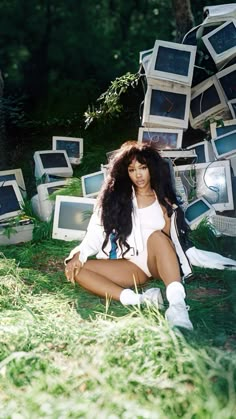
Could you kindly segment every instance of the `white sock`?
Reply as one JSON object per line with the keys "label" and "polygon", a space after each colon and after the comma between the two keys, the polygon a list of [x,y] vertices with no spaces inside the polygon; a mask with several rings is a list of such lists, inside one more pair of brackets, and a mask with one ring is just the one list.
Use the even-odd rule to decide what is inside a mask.
{"label": "white sock", "polygon": [[142,295],[136,293],[132,290],[130,289],[123,289],[120,295],[120,301],[124,306],[129,305],[136,305],[141,304],[142,296]]}
{"label": "white sock", "polygon": [[176,304],[181,304],[179,303],[185,304],[185,302],[184,300],[186,296],[184,288],[181,282],[175,281],[174,281],[167,286],[166,291],[166,297],[169,303],[169,305]]}

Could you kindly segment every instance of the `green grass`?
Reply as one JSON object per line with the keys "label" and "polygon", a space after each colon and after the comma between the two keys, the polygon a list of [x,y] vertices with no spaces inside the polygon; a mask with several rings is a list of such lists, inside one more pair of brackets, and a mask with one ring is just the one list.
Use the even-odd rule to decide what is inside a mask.
{"label": "green grass", "polygon": [[[66,282],[63,271],[63,260],[75,243],[52,240],[46,240],[14,246],[1,247],[0,268],[0,419],[25,418],[103,418],[156,418],[233,419],[236,415],[236,344],[235,321],[235,276],[234,272],[195,269],[195,278],[185,284],[191,308],[190,315],[195,327],[194,332],[170,330],[164,319],[163,313],[147,307],[129,309],[116,302],[108,302]],[[219,245],[232,252],[234,242],[226,240]],[[154,280],[147,286],[160,286],[165,289],[160,281]]]}

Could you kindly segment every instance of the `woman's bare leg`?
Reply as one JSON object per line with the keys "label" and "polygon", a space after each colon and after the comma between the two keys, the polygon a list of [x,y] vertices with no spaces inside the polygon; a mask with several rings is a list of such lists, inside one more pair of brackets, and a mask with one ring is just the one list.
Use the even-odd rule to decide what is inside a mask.
{"label": "woman's bare leg", "polygon": [[185,291],[181,282],[181,278],[178,260],[173,244],[167,236],[160,231],[156,231],[148,238],[148,267],[151,273],[155,277],[160,277],[166,285],[166,296],[169,303],[169,307],[166,311],[165,316],[171,327],[172,326],[183,327],[192,330],[193,326],[190,320],[187,308],[185,302]]}
{"label": "woman's bare leg", "polygon": [[137,266],[125,259],[111,260],[105,260],[102,259],[98,260],[90,260],[86,262],[77,275],[75,275],[75,281],[84,288],[90,292],[99,296],[111,298],[119,301],[121,292],[126,288],[138,286],[145,283],[148,279],[145,273]]}
{"label": "woman's bare leg", "polygon": [[153,277],[160,278],[162,279],[166,286],[174,281],[181,281],[180,269],[178,259],[175,251],[174,246],[170,238],[160,231],[156,231],[150,235],[147,245],[148,249],[148,267]]}

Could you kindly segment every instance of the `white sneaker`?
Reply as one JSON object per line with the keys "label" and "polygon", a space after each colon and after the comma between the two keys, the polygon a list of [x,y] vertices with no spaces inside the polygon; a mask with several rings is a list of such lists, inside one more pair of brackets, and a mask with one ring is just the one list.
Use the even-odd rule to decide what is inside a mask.
{"label": "white sneaker", "polygon": [[168,309],[166,310],[165,317],[171,327],[180,327],[185,328],[191,330],[193,330],[193,325],[191,321],[190,320],[188,312],[189,308],[189,307],[184,304],[186,303],[180,303],[178,304],[174,304],[170,305]]}
{"label": "white sneaker", "polygon": [[164,303],[160,288],[150,288],[142,294],[142,303],[152,304],[157,306],[159,309],[163,309],[164,307]]}

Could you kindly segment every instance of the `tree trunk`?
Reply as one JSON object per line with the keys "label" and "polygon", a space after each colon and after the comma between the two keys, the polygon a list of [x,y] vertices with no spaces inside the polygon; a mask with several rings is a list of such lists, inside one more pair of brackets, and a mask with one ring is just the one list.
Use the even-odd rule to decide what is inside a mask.
{"label": "tree trunk", "polygon": [[190,0],[172,0],[173,11],[174,13],[176,24],[176,42],[182,42],[182,40],[184,36],[194,25],[194,20],[191,8],[191,5]]}

